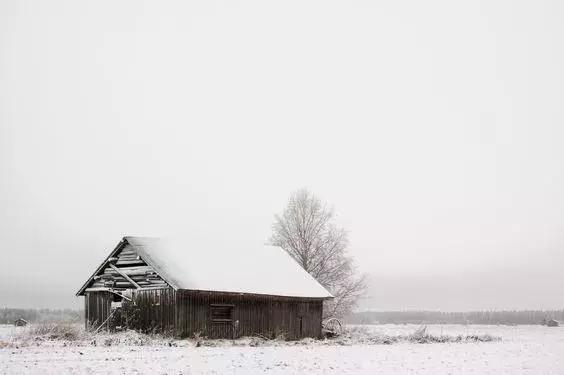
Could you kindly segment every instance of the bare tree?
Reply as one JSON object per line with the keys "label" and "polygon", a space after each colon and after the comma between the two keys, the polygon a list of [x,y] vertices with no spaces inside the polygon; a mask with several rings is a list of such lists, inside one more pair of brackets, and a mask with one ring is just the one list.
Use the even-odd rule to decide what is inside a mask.
{"label": "bare tree", "polygon": [[350,312],[366,289],[366,283],[365,276],[355,276],[355,269],[352,258],[347,255],[348,240],[346,231],[334,224],[334,211],[305,188],[292,193],[287,206],[281,214],[275,216],[270,243],[286,250],[301,266],[334,295],[334,299],[326,303],[324,310],[325,317],[334,316],[341,317]]}

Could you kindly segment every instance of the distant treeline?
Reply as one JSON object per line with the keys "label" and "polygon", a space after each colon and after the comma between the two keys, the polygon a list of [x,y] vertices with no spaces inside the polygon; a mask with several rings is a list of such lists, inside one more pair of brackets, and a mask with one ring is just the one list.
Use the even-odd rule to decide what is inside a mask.
{"label": "distant treeline", "polygon": [[[415,311],[388,311],[378,312],[374,311],[356,312],[346,318],[346,323],[353,324],[499,324],[508,325],[531,324],[541,324],[544,320],[554,319],[564,323],[564,310],[522,310],[520,311],[483,311],[461,312]],[[32,323],[41,322],[81,322],[84,318],[84,310],[64,309],[34,309],[12,308],[0,308],[0,324],[12,324],[17,318],[22,318]]]}
{"label": "distant treeline", "polygon": [[455,312],[419,311],[398,311],[376,312],[372,311],[358,312],[354,313],[346,319],[346,322],[352,324],[497,324],[508,325],[531,324],[541,324],[544,320],[553,319],[564,322],[564,310],[548,310],[544,311],[534,310],[528,311],[489,311]]}
{"label": "distant treeline", "polygon": [[12,324],[16,319],[21,318],[33,323],[38,322],[80,322],[83,318],[84,314],[81,310],[65,309],[33,309],[11,308],[0,308],[0,324]]}

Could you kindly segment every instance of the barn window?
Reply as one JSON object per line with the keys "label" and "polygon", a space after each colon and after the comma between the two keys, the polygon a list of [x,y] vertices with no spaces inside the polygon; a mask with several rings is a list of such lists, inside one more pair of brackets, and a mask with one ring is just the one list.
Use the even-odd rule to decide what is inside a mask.
{"label": "barn window", "polygon": [[223,304],[210,304],[211,318],[211,322],[232,322],[233,318],[233,305]]}

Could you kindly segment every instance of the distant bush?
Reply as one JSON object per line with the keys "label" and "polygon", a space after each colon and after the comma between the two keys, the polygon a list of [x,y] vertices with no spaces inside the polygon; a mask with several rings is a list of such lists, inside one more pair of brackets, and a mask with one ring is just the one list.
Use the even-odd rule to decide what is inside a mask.
{"label": "distant bush", "polygon": [[382,344],[386,345],[405,342],[424,344],[437,343],[458,343],[481,342],[501,341],[501,337],[493,336],[488,334],[458,335],[435,335],[427,333],[426,327],[421,327],[411,334],[403,335],[389,335],[370,332],[366,327],[348,327],[341,336],[331,340],[326,340],[342,345],[367,344]]}
{"label": "distant bush", "polygon": [[73,342],[78,341],[85,338],[86,334],[79,324],[57,323],[40,323],[38,324],[32,324],[16,331],[11,340],[13,345],[17,346],[19,345],[26,346],[31,344],[38,345],[43,342],[52,342],[56,341]]}
{"label": "distant bush", "polygon": [[404,337],[402,336],[397,336],[400,340],[403,338],[407,341],[417,343],[447,343],[470,342],[481,342],[500,341],[501,338],[492,336],[488,334],[476,335],[458,335],[454,336],[450,335],[434,335],[427,333],[425,325],[417,330],[415,332]]}
{"label": "distant bush", "polygon": [[62,340],[73,341],[79,339],[83,333],[77,326],[65,323],[41,323],[36,325],[31,325],[26,331],[22,331],[24,335],[38,337],[43,337],[47,338],[51,340]]}

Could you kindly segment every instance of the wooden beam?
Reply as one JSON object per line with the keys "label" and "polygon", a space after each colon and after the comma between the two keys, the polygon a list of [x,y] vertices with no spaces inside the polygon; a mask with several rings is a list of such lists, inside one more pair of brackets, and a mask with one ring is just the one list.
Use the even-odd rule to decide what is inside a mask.
{"label": "wooden beam", "polygon": [[[117,310],[118,309],[114,309],[109,315],[105,321],[93,332],[96,333],[107,323]],[[107,328],[109,329],[109,325]]]}
{"label": "wooden beam", "polygon": [[78,296],[83,295],[84,291],[91,283],[93,279],[93,277],[103,270],[107,263],[108,263],[108,259],[115,256],[118,252],[122,250],[124,246],[127,242],[126,238],[124,237],[112,251],[104,261],[89,278],[83,285],[80,289],[76,294],[76,296]]}
{"label": "wooden beam", "polygon": [[138,289],[141,289],[141,287],[126,274],[119,269],[119,268],[114,265],[110,263],[109,266],[113,269],[128,281]]}
{"label": "wooden beam", "polygon": [[97,288],[88,288],[84,291],[89,292],[109,292],[117,295],[129,301],[132,301],[132,299],[122,294],[118,291],[113,289],[114,288],[99,287]]}

